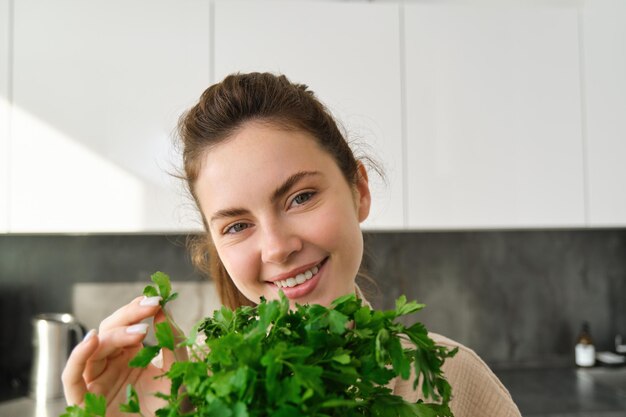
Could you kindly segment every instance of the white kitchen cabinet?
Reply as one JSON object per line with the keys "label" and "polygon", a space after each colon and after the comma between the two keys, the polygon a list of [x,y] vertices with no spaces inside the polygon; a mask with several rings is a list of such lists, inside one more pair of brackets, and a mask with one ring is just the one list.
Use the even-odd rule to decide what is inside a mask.
{"label": "white kitchen cabinet", "polygon": [[363,224],[366,229],[399,229],[404,226],[403,203],[402,144],[400,58],[399,6],[395,4],[306,2],[254,2],[218,1],[215,5],[214,73],[216,82],[231,72],[267,71],[283,73],[292,80],[309,85],[345,126],[349,139],[355,139],[365,145],[357,148],[379,160],[388,178],[387,186],[375,174],[369,173],[374,199],[370,218]]}
{"label": "white kitchen cabinet", "polygon": [[186,198],[180,183],[167,174],[176,170],[177,156],[172,147],[172,137],[179,114],[194,103],[209,83],[210,9],[209,0],[90,0],[22,0],[14,2],[15,15],[10,190],[10,232],[143,232],[196,229],[200,227],[190,200]]}
{"label": "white kitchen cabinet", "polygon": [[479,4],[473,6],[429,3],[404,5],[407,121],[408,226],[419,229],[454,229],[564,227],[584,226],[583,146],[581,124],[580,66],[577,7],[563,3],[516,5]]}
{"label": "white kitchen cabinet", "polygon": [[9,0],[0,0],[0,233],[6,233],[8,230],[8,211],[9,207],[8,196],[9,191],[8,187],[9,163],[9,96],[10,44],[10,5]]}
{"label": "white kitchen cabinet", "polygon": [[584,78],[586,121],[587,178],[588,200],[588,224],[593,227],[626,227],[626,2],[619,0],[594,0],[584,2],[582,19]]}

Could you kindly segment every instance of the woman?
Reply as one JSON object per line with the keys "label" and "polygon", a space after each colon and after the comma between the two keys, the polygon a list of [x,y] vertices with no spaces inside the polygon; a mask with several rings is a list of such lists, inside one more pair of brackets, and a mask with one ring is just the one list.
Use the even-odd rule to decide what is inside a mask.
{"label": "woman", "polygon": [[[355,157],[330,114],[306,86],[291,83],[285,76],[253,73],[232,75],[205,91],[198,104],[180,119],[180,132],[184,146],[184,169],[189,188],[201,212],[206,233],[191,244],[193,263],[214,278],[222,303],[232,308],[257,303],[261,298],[276,299],[281,289],[293,304],[316,303],[326,305],[339,296],[355,292],[362,297],[355,283],[363,255],[363,240],[360,224],[369,214],[371,200],[366,169]],[[131,382],[140,394],[144,411],[153,412],[162,405],[151,393],[169,390],[167,379],[153,379],[163,371],[155,365],[142,370],[128,368],[127,363],[141,347],[148,325],[136,323],[153,316],[156,322],[165,319],[158,306],[159,299],[138,297],[103,321],[96,336],[93,330],[70,356],[63,378],[67,403],[81,403],[86,391],[106,395],[110,415],[119,415],[117,404],[125,401],[125,386]],[[470,350],[446,338],[430,334],[440,344],[460,348],[459,353],[445,364],[444,371],[453,389],[451,408],[456,416],[520,416],[506,389],[481,360]],[[407,381],[397,380],[393,391],[412,402],[419,396]],[[171,352],[164,352],[162,367],[166,370],[175,359]]]}

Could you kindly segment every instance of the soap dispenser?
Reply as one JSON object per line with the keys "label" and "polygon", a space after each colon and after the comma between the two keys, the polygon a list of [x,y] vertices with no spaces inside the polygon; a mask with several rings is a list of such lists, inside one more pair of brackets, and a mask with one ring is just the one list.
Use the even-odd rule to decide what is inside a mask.
{"label": "soap dispenser", "polygon": [[581,331],[576,342],[575,351],[575,361],[577,366],[582,367],[591,367],[595,365],[595,348],[591,336],[588,322],[584,322],[582,325]]}

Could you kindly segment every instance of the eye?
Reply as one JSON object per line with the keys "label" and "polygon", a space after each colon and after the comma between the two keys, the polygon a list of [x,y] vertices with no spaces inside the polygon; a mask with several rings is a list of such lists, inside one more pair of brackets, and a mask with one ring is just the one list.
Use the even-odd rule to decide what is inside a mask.
{"label": "eye", "polygon": [[230,226],[225,229],[224,234],[235,234],[240,232],[248,228],[250,224],[244,223],[237,223],[235,224]]}
{"label": "eye", "polygon": [[297,195],[293,198],[291,206],[297,205],[301,205],[305,203],[312,198],[315,193],[315,192],[310,191],[308,192],[304,192]]}

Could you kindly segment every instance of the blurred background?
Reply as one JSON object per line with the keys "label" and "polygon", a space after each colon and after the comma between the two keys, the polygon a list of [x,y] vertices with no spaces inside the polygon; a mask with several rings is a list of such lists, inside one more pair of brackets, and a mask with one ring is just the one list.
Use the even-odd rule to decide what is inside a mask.
{"label": "blurred background", "polygon": [[175,132],[177,119],[208,86],[232,72],[272,71],[309,85],[338,119],[358,154],[373,157],[385,171],[384,179],[372,173],[373,212],[364,225],[368,255],[364,265],[375,282],[363,285],[376,307],[389,309],[401,293],[428,305],[417,317],[430,329],[466,344],[484,359],[509,388],[524,415],[626,416],[626,371],[598,363],[591,370],[576,369],[573,353],[583,322],[588,322],[596,352],[616,352],[615,337],[626,333],[626,2],[619,0],[412,0],[347,1],[89,0],[0,0],[0,330],[0,401],[27,395],[33,353],[31,317],[42,312],[73,312],[86,327],[96,326],[100,319],[139,294],[153,272],[164,271],[195,300],[174,307],[189,324],[218,306],[211,282],[194,270],[184,245],[188,236],[202,231],[201,222],[183,184],[173,175],[180,171],[180,153]]}

